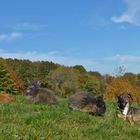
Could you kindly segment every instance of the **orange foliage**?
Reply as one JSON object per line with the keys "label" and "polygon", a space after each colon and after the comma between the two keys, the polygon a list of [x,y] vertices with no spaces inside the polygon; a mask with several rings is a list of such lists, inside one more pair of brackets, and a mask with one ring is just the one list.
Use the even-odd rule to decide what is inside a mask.
{"label": "orange foliage", "polygon": [[135,102],[136,100],[137,102],[139,101],[140,91],[139,87],[134,84],[132,84],[130,80],[125,76],[120,76],[122,77],[116,77],[118,78],[113,77],[108,80],[111,81],[107,84],[105,92],[105,98],[114,99],[116,99],[118,95],[122,92],[126,92],[125,91],[131,94]]}
{"label": "orange foliage", "polygon": [[12,68],[13,67],[11,67],[6,64],[3,65],[7,68],[7,69],[9,72],[11,76],[11,78],[14,82],[14,86],[19,92],[19,94],[22,94],[25,88],[24,86],[24,82],[22,80]]}
{"label": "orange foliage", "polygon": [[12,103],[16,102],[16,99],[15,99],[9,95],[5,93],[0,93],[0,102],[3,102]]}

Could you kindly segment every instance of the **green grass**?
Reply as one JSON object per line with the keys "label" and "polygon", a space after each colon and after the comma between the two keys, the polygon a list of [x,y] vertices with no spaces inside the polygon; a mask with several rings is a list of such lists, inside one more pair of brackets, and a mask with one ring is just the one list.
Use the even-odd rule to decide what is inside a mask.
{"label": "green grass", "polygon": [[116,104],[111,101],[106,101],[107,108],[107,112],[106,112],[104,117],[97,117],[89,115],[86,113],[75,111],[69,111],[67,107],[67,101],[64,99],[59,99],[58,105],[50,107],[50,106],[39,104],[35,104],[27,103],[23,96],[16,96],[17,100],[17,103],[11,104],[4,103],[0,103],[0,140],[127,140],[140,140],[140,126],[136,125],[131,126],[128,122],[115,117]]}

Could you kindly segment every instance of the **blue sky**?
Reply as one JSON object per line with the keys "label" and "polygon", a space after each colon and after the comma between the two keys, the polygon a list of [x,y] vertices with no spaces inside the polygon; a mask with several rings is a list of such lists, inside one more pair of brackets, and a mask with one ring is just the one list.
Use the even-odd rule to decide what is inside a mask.
{"label": "blue sky", "polygon": [[69,66],[80,64],[84,66],[87,70],[98,71],[103,74],[107,73],[112,74],[115,68],[123,65],[126,69],[127,72],[140,73],[140,4],[140,0],[21,0],[4,0],[0,2],[0,56],[6,58],[12,58],[29,59],[33,61],[42,60],[52,61],[61,64]]}

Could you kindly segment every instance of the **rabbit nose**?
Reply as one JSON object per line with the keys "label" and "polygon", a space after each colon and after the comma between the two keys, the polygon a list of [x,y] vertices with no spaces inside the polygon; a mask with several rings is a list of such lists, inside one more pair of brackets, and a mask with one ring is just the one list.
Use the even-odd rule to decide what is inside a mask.
{"label": "rabbit nose", "polygon": [[29,89],[25,92],[30,93],[32,91]]}

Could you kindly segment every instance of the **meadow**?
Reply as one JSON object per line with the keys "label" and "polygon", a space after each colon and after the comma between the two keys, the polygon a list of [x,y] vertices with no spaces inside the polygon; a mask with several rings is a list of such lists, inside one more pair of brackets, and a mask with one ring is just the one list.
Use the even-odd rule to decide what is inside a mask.
{"label": "meadow", "polygon": [[70,111],[67,107],[67,100],[65,99],[59,98],[58,105],[52,107],[42,104],[32,104],[27,102],[23,96],[16,96],[17,102],[12,104],[0,103],[0,140],[126,140],[124,139],[131,140],[140,140],[140,126],[136,125],[131,126],[128,122],[115,117],[116,106],[116,102],[110,100],[106,100],[107,111],[103,117],[98,117],[92,116],[86,113],[75,111]]}

